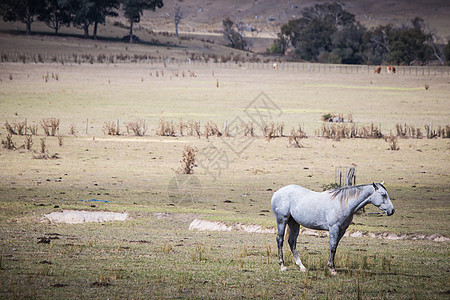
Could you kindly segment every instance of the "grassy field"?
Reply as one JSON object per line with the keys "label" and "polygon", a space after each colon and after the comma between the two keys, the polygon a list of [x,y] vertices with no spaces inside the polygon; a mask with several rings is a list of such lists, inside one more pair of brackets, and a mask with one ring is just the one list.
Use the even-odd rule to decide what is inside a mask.
{"label": "grassy field", "polygon": [[[109,64],[1,63],[0,68],[0,122],[13,124],[26,119],[27,124],[38,126],[43,118],[59,118],[62,146],[57,137],[45,137],[41,127],[33,140],[32,150],[0,150],[0,224],[0,298],[228,298],[361,298],[374,299],[449,298],[449,242],[428,240],[433,237],[449,237],[450,139],[398,139],[400,150],[391,152],[385,139],[330,139],[321,137],[322,114],[352,114],[356,126],[377,126],[387,136],[399,124],[407,124],[425,131],[424,126],[430,123],[436,129],[450,124],[449,76],[433,75],[352,73],[262,69],[255,65],[169,64],[142,62]],[[391,218],[375,214],[379,210],[373,206],[356,216],[349,230],[380,234],[384,233],[408,236],[403,240],[345,237],[338,248],[337,259],[338,277],[327,274],[328,238],[302,235],[299,239],[300,256],[309,270],[304,274],[296,270],[286,248],[289,272],[280,273],[276,255],[275,234],[188,231],[189,224],[196,218],[233,223],[254,224],[273,229],[275,224],[270,207],[270,198],[277,188],[293,183],[315,190],[334,182],[334,169],[340,166],[356,166],[358,183],[384,182],[397,212]],[[164,137],[156,135],[161,118],[175,123],[193,121],[200,122],[202,131],[209,120],[221,129],[235,120],[251,122],[262,99],[273,106],[263,111],[265,120],[285,124],[285,135],[300,124],[308,136],[300,141],[304,148],[289,148],[288,136],[266,140],[255,121],[256,137],[200,137],[186,136]],[[101,224],[49,224],[42,221],[44,214],[67,209],[124,212],[130,213],[130,220]],[[194,176],[177,175],[184,146],[196,147],[198,151]],[[126,123],[144,120],[147,130],[144,137],[126,133]],[[120,137],[103,134],[104,122],[120,123]],[[50,155],[57,153],[60,159],[33,159],[39,151],[42,138]],[[219,165],[208,165],[210,151],[222,154]],[[11,138],[19,149],[25,137],[16,135]],[[190,179],[185,191],[173,183]],[[6,128],[0,128],[0,139],[6,140]],[[41,237],[51,238],[50,244],[38,243]],[[105,200],[109,203],[81,201],[91,199]],[[67,134],[72,125],[76,135]]]}

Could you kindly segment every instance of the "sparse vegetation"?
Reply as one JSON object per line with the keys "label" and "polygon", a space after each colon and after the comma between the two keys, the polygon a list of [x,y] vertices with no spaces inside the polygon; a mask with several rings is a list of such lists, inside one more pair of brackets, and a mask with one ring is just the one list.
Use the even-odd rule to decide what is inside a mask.
{"label": "sparse vegetation", "polygon": [[[416,67],[401,67],[394,80],[382,75],[371,84],[373,70],[345,75],[345,66],[337,65],[337,77],[332,67],[312,64],[308,74],[307,64],[279,63],[276,72],[269,63],[250,63],[253,55],[240,52],[216,54],[219,65],[204,64],[208,55],[197,52],[188,68],[179,57],[170,59],[171,51],[160,45],[138,44],[125,50],[111,41],[100,40],[92,51],[81,42],[79,47],[92,57],[93,65],[77,65],[92,60],[75,49],[77,64],[59,65],[73,55],[58,54],[54,63],[48,63],[56,53],[40,50],[44,63],[30,66],[11,63],[18,55],[7,52],[9,62],[2,74],[1,123],[28,119],[28,124],[38,124],[45,115],[60,118],[60,129],[54,137],[33,136],[35,156],[39,156],[39,138],[45,138],[46,154],[57,148],[64,160],[32,160],[31,153],[21,149],[25,137],[12,136],[20,151],[0,150],[0,159],[4,174],[0,188],[0,222],[4,244],[0,252],[2,294],[6,298],[106,298],[125,293],[131,298],[256,298],[406,298],[439,298],[446,295],[448,282],[441,272],[448,264],[447,241],[428,241],[421,236],[443,239],[450,236],[447,224],[447,141],[442,139],[448,131],[443,117],[447,111],[448,75],[439,73],[421,76],[408,74]],[[332,176],[333,168],[342,164],[358,166],[358,184],[384,180],[398,212],[389,218],[377,214],[378,208],[369,207],[365,213],[356,216],[348,231],[354,235],[361,231],[365,238],[345,237],[337,255],[338,277],[330,276],[326,263],[329,244],[327,239],[301,234],[297,248],[308,271],[301,274],[289,254],[288,272],[280,274],[274,233],[262,233],[189,231],[189,224],[197,216],[227,224],[255,224],[271,229],[275,227],[269,200],[278,187],[294,182],[318,191]],[[128,221],[78,225],[41,223],[44,214],[69,208],[80,210],[127,211],[132,216]],[[321,113],[347,108],[358,114],[358,123],[330,123],[346,126],[351,139],[339,142],[321,137]],[[257,118],[252,119],[245,109],[261,89],[284,111],[279,117],[274,110],[260,110],[270,128],[273,121],[277,137],[266,142]],[[149,126],[145,137],[103,137],[103,122],[117,119],[126,120],[145,119]],[[396,134],[395,123],[421,127],[424,139],[398,139],[402,151],[388,151],[388,142],[369,136]],[[181,175],[180,157],[185,145],[203,149],[213,146],[228,155],[227,159],[200,150],[195,155],[194,175]],[[221,125],[238,117],[253,130],[223,131]],[[161,118],[173,126],[174,137],[155,136]],[[201,139],[208,121],[215,123],[223,136]],[[303,125],[294,129],[297,136],[309,134],[298,141],[303,149],[287,148],[292,126]],[[80,131],[79,136],[64,136],[64,146],[59,149],[57,135],[68,130],[71,123]],[[168,191],[168,186],[175,181],[175,191],[191,201],[177,202]],[[30,42],[43,40],[50,45],[59,38],[30,37]],[[430,124],[433,139],[425,139],[424,123]],[[191,39],[184,39],[176,51],[190,47]],[[214,178],[207,172],[219,170],[221,176]],[[121,51],[125,53],[123,61],[114,59]],[[8,132],[1,127],[0,138],[4,140]],[[427,91],[422,88],[426,80],[433,88]],[[50,244],[36,243],[43,235]],[[411,259],[426,268],[413,268]],[[40,77],[49,71],[48,84]],[[59,73],[59,82],[52,78],[51,73]],[[391,234],[402,238],[393,241],[389,239]],[[14,74],[14,81],[8,81],[8,73]],[[227,66],[220,66],[221,60],[228,60]],[[293,74],[296,82],[305,83],[292,86]],[[285,123],[282,134],[277,125]],[[24,53],[29,63],[33,55]],[[220,89],[216,88],[216,76],[220,81]],[[190,79],[188,69],[197,76]],[[146,29],[136,29],[139,36]],[[167,42],[161,33],[159,41]],[[78,39],[70,36],[67,43]]]}

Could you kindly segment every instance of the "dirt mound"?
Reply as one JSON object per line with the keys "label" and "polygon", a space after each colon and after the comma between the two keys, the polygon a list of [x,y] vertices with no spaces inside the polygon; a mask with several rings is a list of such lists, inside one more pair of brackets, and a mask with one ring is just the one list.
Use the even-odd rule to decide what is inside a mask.
{"label": "dirt mound", "polygon": [[[229,225],[221,222],[214,222],[200,219],[196,219],[189,225],[189,230],[210,231],[242,231],[252,233],[276,233],[276,228],[267,228],[265,229],[258,225],[233,224]],[[422,234],[398,234],[386,232],[375,233],[359,231],[350,231],[345,233],[345,236],[354,237],[366,237],[393,240],[425,240],[441,242],[445,242],[450,241],[450,238],[437,234],[428,235]],[[320,231],[302,228],[299,234],[314,236],[328,236],[328,231]]]}
{"label": "dirt mound", "polygon": [[276,233],[275,229],[263,229],[260,225],[256,225],[234,224],[230,226],[220,222],[215,222],[199,219],[194,219],[189,226],[189,230],[210,231],[242,231],[252,233]]}
{"label": "dirt mound", "polygon": [[110,221],[125,221],[128,217],[128,213],[119,213],[98,211],[84,211],[66,210],[62,212],[53,212],[44,216],[43,220],[52,223],[59,223],[78,224],[88,222],[96,222],[100,223]]}

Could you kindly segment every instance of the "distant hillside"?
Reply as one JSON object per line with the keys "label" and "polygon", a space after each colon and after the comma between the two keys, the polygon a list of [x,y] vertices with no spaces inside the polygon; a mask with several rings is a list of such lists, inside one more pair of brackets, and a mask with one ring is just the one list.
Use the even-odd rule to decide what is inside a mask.
{"label": "distant hillside", "polygon": [[[222,20],[227,17],[241,21],[247,24],[249,29],[254,27],[258,32],[248,33],[254,36],[269,38],[274,36],[281,24],[299,16],[302,9],[320,3],[325,3],[334,1],[296,1],[282,0],[278,1],[266,0],[243,1],[239,0],[184,0],[180,1],[166,1],[163,8],[154,12],[147,11],[141,21],[141,25],[150,29],[174,32],[173,15],[176,2],[181,8],[184,16],[179,25],[180,32],[211,33],[219,34],[222,27]],[[422,17],[437,33],[444,40],[450,40],[450,0],[385,0],[373,1],[351,0],[342,0],[341,2],[348,11],[356,15],[358,21],[368,27],[376,26],[382,24],[392,23],[396,25],[407,23],[416,16]]]}

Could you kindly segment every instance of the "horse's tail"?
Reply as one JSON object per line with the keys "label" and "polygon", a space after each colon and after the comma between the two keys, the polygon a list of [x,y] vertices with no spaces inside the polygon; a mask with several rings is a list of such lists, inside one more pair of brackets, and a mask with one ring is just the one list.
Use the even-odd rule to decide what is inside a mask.
{"label": "horse's tail", "polygon": [[290,228],[288,224],[286,224],[286,228],[285,233],[284,240],[287,240],[290,234]]}

